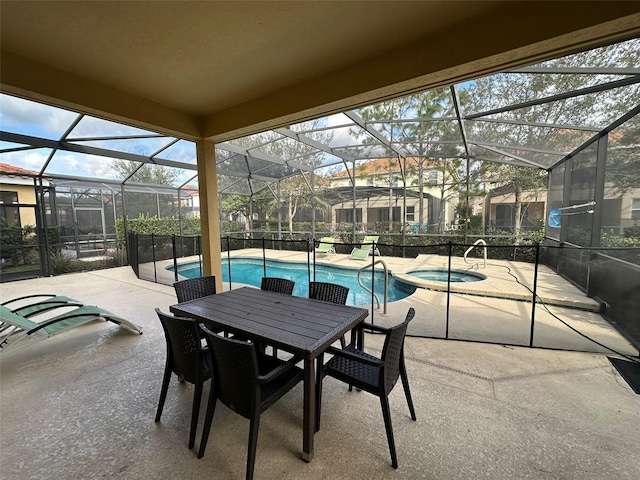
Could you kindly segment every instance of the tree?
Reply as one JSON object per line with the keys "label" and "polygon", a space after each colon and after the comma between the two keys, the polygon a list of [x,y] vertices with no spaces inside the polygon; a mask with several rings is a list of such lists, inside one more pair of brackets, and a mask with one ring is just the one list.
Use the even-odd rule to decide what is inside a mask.
{"label": "tree", "polygon": [[[546,183],[547,169],[594,135],[594,132],[571,127],[572,125],[605,126],[629,111],[629,98],[639,98],[640,88],[639,84],[593,93],[568,97],[533,105],[517,106],[523,103],[619,79],[620,75],[591,74],[587,72],[580,75],[563,73],[561,68],[612,67],[637,67],[637,53],[640,42],[631,41],[548,61],[536,66],[549,68],[549,73],[507,73],[480,78],[469,85],[465,113],[485,113],[500,107],[512,105],[512,109],[498,113],[480,116],[494,121],[488,122],[473,122],[473,136],[478,139],[479,151],[504,161],[504,157],[490,149],[497,145],[515,165],[496,162],[484,161],[476,167],[484,181],[493,181],[504,191],[508,187],[515,196],[514,226],[516,235],[520,232],[524,207],[522,197],[523,192],[543,189]],[[525,159],[536,159],[527,165]]]}
{"label": "tree", "polygon": [[[310,207],[312,203],[312,196],[307,183],[310,173],[294,165],[301,165],[312,168],[316,168],[322,165],[325,153],[312,146],[287,138],[274,131],[268,131],[233,141],[235,145],[246,149],[251,153],[255,151],[282,161],[282,163],[275,163],[260,159],[258,154],[254,157],[241,155],[220,151],[218,164],[230,171],[247,173],[247,178],[230,177],[224,180],[218,179],[219,191],[223,192],[227,190],[254,198],[260,202],[258,210],[268,215],[278,210],[279,202],[285,200],[287,207],[287,218],[289,225],[289,231],[293,233],[293,218],[302,206]],[[314,141],[326,144],[331,142],[333,132],[329,130],[313,131],[323,123],[323,119],[296,124],[295,131],[303,135],[313,134]],[[255,180],[250,177],[254,174],[271,178],[274,183],[280,182],[281,199],[275,199],[263,180]],[[274,192],[278,188],[273,186]],[[244,213],[248,213],[247,207]]]}
{"label": "tree", "polygon": [[[417,187],[419,202],[419,214],[418,221],[420,229],[424,228],[424,200],[425,172],[428,167],[441,168],[442,180],[440,187],[440,206],[439,219],[443,222],[447,199],[457,194],[452,188],[451,179],[458,178],[462,164],[459,150],[461,143],[457,122],[443,119],[449,118],[455,113],[449,91],[445,89],[431,90],[383,102],[360,110],[361,117],[367,122],[375,122],[375,128],[387,138],[390,144],[404,153],[407,160],[405,175],[417,173],[417,179],[412,186]],[[367,147],[379,143],[376,139],[363,135],[361,129],[351,129],[352,136],[362,139],[365,152]],[[390,170],[394,161],[397,165],[397,159],[390,159]],[[405,188],[412,187],[405,184]]]}
{"label": "tree", "polygon": [[113,159],[111,162],[111,168],[117,172],[118,178],[125,180],[132,175],[128,181],[134,183],[157,185],[174,185],[181,173],[173,168],[148,163],[139,165],[127,160],[119,159]]}
{"label": "tree", "polygon": [[221,205],[221,210],[224,217],[241,216],[248,220],[245,223],[245,230],[250,230],[249,202],[251,197],[237,194],[223,194],[220,199]]}
{"label": "tree", "polygon": [[619,193],[626,193],[634,189],[640,188],[640,115],[636,115],[631,119],[620,127],[612,131],[609,137],[606,176],[607,182],[610,182]]}
{"label": "tree", "polygon": [[[112,159],[110,165],[116,173],[116,177],[126,182],[125,184],[127,216],[135,218],[140,215],[155,216],[162,216],[162,210],[166,212],[175,212],[177,208],[177,192],[168,199],[165,193],[160,201],[159,193],[127,191],[126,183],[135,183],[149,185],[159,185],[174,186],[180,175],[180,171],[173,168],[149,163],[140,163],[122,159]],[[137,147],[133,153],[141,155],[147,155],[142,147]],[[157,211],[159,206],[161,211]]]}

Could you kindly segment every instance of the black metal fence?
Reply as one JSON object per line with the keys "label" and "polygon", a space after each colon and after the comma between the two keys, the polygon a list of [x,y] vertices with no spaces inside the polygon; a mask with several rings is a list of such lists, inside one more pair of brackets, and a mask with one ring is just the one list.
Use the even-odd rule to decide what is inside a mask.
{"label": "black metal fence", "polygon": [[[440,262],[442,269],[449,274],[444,286],[426,306],[432,310],[421,327],[416,328],[410,333],[417,336],[476,341],[536,347],[549,347],[536,317],[540,303],[538,274],[542,265],[546,265],[571,282],[586,294],[600,302],[602,315],[635,345],[640,345],[640,267],[631,263],[612,256],[603,249],[587,249],[563,245],[478,245],[449,242],[420,246],[375,243],[375,253],[362,265],[370,265],[373,272],[373,263],[380,258],[415,259],[422,255],[431,255]],[[502,336],[493,325],[489,308],[473,308],[479,294],[464,293],[451,284],[451,274],[460,269],[460,261],[467,253],[467,261],[482,264],[485,251],[490,261],[504,260],[530,266],[513,276],[521,295],[516,302],[503,292],[484,293],[487,297],[497,298],[496,303],[512,301],[501,309],[509,311],[518,327],[518,333]],[[183,277],[178,268],[188,262],[191,271],[184,274],[191,276],[202,275],[200,236],[164,236],[132,234],[129,238],[129,260],[139,278],[169,285]],[[269,274],[269,261],[282,260],[282,251],[294,253],[297,262],[305,263],[307,280],[314,280],[319,262],[315,250],[319,243],[315,240],[278,240],[267,238],[256,239],[229,236],[221,238],[224,282],[231,288],[234,278],[231,259],[238,256],[240,250],[262,262],[255,272],[256,280]],[[333,244],[337,254],[348,254],[362,243],[340,243]],[[373,306],[377,303],[372,293],[370,305],[373,320],[385,321]],[[468,305],[469,319],[459,312],[460,304]],[[416,289],[416,285],[399,282],[398,288]],[[552,348],[566,348],[555,343]],[[371,275],[371,282],[375,283],[375,275]]]}
{"label": "black metal fence", "polygon": [[572,282],[589,296],[603,303],[603,314],[613,325],[636,342],[640,342],[640,248],[588,248],[547,240],[547,244],[542,250],[542,261],[562,276]]}

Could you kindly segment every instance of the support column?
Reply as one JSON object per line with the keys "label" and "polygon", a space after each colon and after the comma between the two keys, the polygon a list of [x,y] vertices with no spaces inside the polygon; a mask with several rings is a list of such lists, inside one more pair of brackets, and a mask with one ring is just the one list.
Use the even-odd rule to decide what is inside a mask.
{"label": "support column", "polygon": [[196,140],[198,175],[198,182],[200,202],[200,218],[201,224],[203,271],[205,275],[214,275],[216,279],[216,290],[221,292],[223,285],[222,280],[221,257],[220,231],[217,179],[215,156],[215,144],[207,140]]}

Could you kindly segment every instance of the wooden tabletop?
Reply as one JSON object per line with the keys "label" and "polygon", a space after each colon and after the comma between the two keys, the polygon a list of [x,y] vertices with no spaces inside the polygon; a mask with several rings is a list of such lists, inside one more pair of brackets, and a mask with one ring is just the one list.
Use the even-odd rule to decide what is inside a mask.
{"label": "wooden tabletop", "polygon": [[322,352],[336,340],[349,331],[368,316],[368,310],[361,308],[336,304],[270,292],[248,287],[244,287],[222,293],[171,306],[170,309],[175,315],[189,317],[232,333],[248,336],[253,340],[266,343],[273,346],[307,358],[313,357]]}

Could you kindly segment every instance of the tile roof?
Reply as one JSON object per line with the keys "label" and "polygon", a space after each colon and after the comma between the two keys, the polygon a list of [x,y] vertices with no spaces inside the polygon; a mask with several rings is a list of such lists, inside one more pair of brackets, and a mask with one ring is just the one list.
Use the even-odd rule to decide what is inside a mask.
{"label": "tile roof", "polygon": [[4,163],[0,163],[0,174],[10,176],[18,176],[29,177],[38,176],[40,172],[30,170]]}
{"label": "tile roof", "polygon": [[[356,166],[356,176],[369,175],[375,175],[388,174],[390,161],[391,163],[392,173],[399,173],[400,169],[398,161],[396,158],[383,158],[379,159],[371,160]],[[420,158],[407,158],[407,167],[418,166]],[[346,170],[341,170],[330,177],[333,178],[348,177]],[[428,159],[425,165],[432,163]]]}

